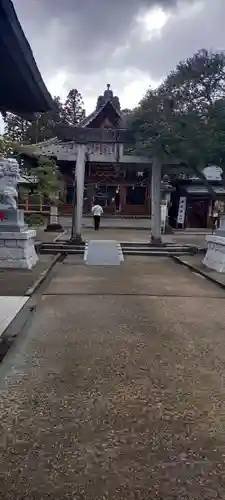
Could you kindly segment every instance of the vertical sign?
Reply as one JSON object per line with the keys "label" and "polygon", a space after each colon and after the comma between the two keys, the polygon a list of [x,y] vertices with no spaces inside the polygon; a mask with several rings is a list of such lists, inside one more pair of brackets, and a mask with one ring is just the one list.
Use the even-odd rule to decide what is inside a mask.
{"label": "vertical sign", "polygon": [[180,197],[179,204],[177,220],[177,224],[181,224],[183,225],[185,221],[186,207],[187,202],[187,198],[185,197]]}
{"label": "vertical sign", "polygon": [[167,217],[167,203],[166,201],[162,204],[161,205],[161,232],[164,234],[165,233]]}

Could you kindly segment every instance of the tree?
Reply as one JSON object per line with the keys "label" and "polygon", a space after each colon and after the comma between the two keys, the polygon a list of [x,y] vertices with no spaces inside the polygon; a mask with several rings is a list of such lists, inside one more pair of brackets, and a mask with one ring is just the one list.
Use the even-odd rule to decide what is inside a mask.
{"label": "tree", "polygon": [[146,150],[151,156],[155,150],[165,159],[165,155],[179,159],[191,167],[208,164],[220,158],[224,143],[224,135],[222,128],[225,118],[225,108],[223,100],[225,96],[225,53],[214,53],[202,50],[184,62],[179,63],[176,69],[168,76],[160,87],[154,91],[150,89],[136,110],[133,126],[137,131],[138,137],[138,146],[140,150]]}
{"label": "tree", "polygon": [[0,156],[7,157],[17,157],[19,156],[20,148],[19,144],[15,142],[14,142],[3,135],[0,135]]}
{"label": "tree", "polygon": [[44,141],[55,137],[55,126],[58,124],[64,124],[64,119],[63,106],[59,97],[54,97],[53,101],[54,105],[52,109],[47,112],[43,113],[35,114],[34,118],[30,124],[27,130],[27,142],[32,143],[36,143]]}
{"label": "tree", "polygon": [[190,163],[205,164],[210,163],[215,155],[216,149],[220,150],[221,130],[219,120],[219,115],[224,114],[223,100],[225,96],[225,56],[224,52],[215,53],[204,50],[200,50],[191,58],[184,62],[179,63],[176,69],[168,76],[163,84],[159,89],[159,95],[164,99],[169,96],[172,103],[172,111],[169,122],[173,123],[172,130],[174,140],[179,153]]}
{"label": "tree", "polygon": [[64,105],[64,118],[67,124],[68,124],[72,126],[77,126],[85,117],[85,112],[83,100],[81,95],[78,91],[77,89],[72,89],[68,94],[67,98]]}
{"label": "tree", "polygon": [[223,98],[225,94],[225,52],[212,52],[202,49],[185,61],[178,64],[175,70],[171,72],[160,89],[162,94],[169,94],[174,102],[174,109],[178,112],[182,112],[196,111],[203,119],[208,113],[209,106],[219,99]]}
{"label": "tree", "polygon": [[13,141],[22,142],[26,139],[26,135],[29,124],[28,123],[24,118],[19,116],[12,113],[6,113],[4,117],[5,128],[4,135],[9,139]]}
{"label": "tree", "polygon": [[5,125],[5,129],[4,136],[8,139],[26,144],[33,143],[41,142],[49,139],[55,137],[55,126],[60,123],[61,124],[65,123],[64,119],[63,106],[61,102],[59,97],[55,97],[53,100],[54,105],[52,109],[47,112],[43,113],[38,113],[34,114],[32,118],[28,121],[14,114],[10,113],[6,113],[4,119]]}
{"label": "tree", "polygon": [[28,176],[34,180],[34,184],[36,193],[43,197],[49,198],[50,204],[50,215],[47,227],[47,230],[52,230],[57,231],[62,229],[59,223],[58,216],[59,195],[62,185],[62,180],[59,168],[53,160],[47,157],[41,156],[38,160],[37,166],[32,168],[27,172]]}
{"label": "tree", "polygon": [[181,62],[157,90],[149,90],[133,114],[133,121],[132,126],[137,136],[137,149],[139,153],[146,153],[160,163],[169,164],[170,173],[174,165],[180,169],[186,168],[195,171],[207,185],[208,189],[214,194],[210,185],[203,176],[202,169],[208,164],[221,162],[224,157],[223,153],[225,141],[223,124],[225,123],[225,108],[224,104],[225,90],[225,56],[223,52],[215,53],[202,50],[185,62]]}

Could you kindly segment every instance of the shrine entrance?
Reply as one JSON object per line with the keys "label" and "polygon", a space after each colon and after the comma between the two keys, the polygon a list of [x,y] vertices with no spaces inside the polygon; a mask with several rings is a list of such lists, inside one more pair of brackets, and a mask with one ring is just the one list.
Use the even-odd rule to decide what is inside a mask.
{"label": "shrine entrance", "polygon": [[[125,129],[98,129],[71,127],[65,126],[59,128],[57,131],[57,135],[60,140],[67,141],[74,141],[77,145],[77,155],[74,179],[73,190],[72,227],[71,236],[71,242],[76,243],[82,241],[81,231],[82,227],[82,221],[84,201],[85,165],[89,158],[87,145],[92,144],[110,144],[117,145],[124,144],[131,145],[135,143],[134,135],[129,131]],[[120,207],[120,193],[117,186],[109,186],[103,185],[101,186],[97,186],[97,192],[94,192],[95,202],[108,206],[113,205],[115,209]]]}

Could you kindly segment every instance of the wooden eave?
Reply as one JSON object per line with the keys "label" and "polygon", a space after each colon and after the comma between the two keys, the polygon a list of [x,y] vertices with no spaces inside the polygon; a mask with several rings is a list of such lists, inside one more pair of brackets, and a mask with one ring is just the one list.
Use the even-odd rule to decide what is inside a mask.
{"label": "wooden eave", "polygon": [[30,115],[36,112],[45,112],[52,108],[54,104],[52,98],[45,85],[37,66],[31,49],[22,29],[11,0],[0,0],[0,61],[1,67],[0,90],[0,111],[10,111],[19,115],[24,116]]}

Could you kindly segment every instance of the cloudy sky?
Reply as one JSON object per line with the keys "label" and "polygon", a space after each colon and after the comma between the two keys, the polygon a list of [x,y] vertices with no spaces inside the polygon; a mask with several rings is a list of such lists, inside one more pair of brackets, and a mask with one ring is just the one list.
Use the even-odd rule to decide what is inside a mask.
{"label": "cloudy sky", "polygon": [[156,86],[161,80],[178,62],[202,48],[225,49],[225,32],[224,28],[225,12],[225,0],[153,0],[13,0],[17,14],[34,53],[39,68],[52,95],[60,95],[63,99],[70,89],[76,87],[83,95],[87,111],[91,112],[95,106],[97,96],[103,93],[107,83],[111,83],[114,93],[120,97],[122,107],[131,107],[137,103],[150,85]]}

